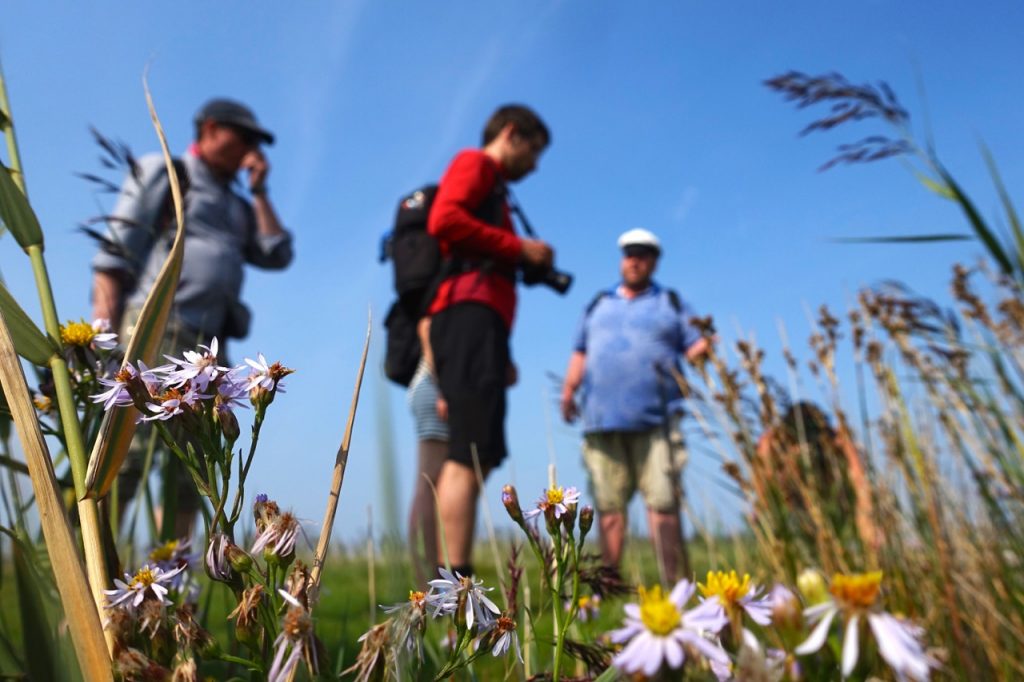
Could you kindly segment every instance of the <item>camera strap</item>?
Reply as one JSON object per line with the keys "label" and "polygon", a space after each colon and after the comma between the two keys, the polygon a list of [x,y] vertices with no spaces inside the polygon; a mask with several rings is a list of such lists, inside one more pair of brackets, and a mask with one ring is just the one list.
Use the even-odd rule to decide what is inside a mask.
{"label": "camera strap", "polygon": [[504,184],[504,190],[507,202],[511,211],[519,220],[527,236],[533,239],[538,239],[536,232],[533,229],[523,210],[508,186]]}

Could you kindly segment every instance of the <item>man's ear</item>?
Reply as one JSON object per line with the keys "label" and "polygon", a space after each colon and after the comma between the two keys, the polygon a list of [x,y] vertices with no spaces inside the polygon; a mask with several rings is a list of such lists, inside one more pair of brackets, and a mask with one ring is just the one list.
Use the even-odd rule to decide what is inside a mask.
{"label": "man's ear", "polygon": [[505,140],[510,141],[514,136],[518,134],[515,123],[513,122],[509,122],[500,130],[499,137]]}

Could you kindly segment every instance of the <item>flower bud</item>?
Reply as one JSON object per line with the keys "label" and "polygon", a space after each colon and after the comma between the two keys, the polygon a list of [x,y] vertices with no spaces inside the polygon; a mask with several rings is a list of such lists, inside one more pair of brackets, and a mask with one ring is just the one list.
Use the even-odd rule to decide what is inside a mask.
{"label": "flower bud", "polygon": [[565,529],[571,533],[575,526],[577,515],[578,503],[568,503],[566,506],[567,511],[561,515],[561,520]]}
{"label": "flower bud", "polygon": [[231,565],[227,560],[226,551],[231,542],[227,536],[221,533],[212,534],[205,556],[204,567],[207,574],[213,581],[228,582],[234,577]]}
{"label": "flower bud", "polygon": [[802,606],[796,595],[782,584],[776,584],[769,593],[772,610],[772,624],[779,629],[795,631],[802,627]]}
{"label": "flower bud", "polygon": [[273,401],[276,391],[270,391],[260,386],[255,386],[250,391],[250,402],[257,411],[265,410]]}
{"label": "flower bud", "polygon": [[594,520],[594,509],[589,505],[584,505],[580,512],[579,521],[579,525],[581,536],[581,540],[585,537],[592,527]]}
{"label": "flower bud", "polygon": [[522,527],[525,522],[522,510],[519,503],[517,492],[514,486],[506,484],[502,490],[502,502],[512,520]]}
{"label": "flower bud", "polygon": [[252,570],[253,560],[251,556],[244,550],[233,543],[229,543],[225,551],[226,557],[231,567],[240,574],[247,574]]}
{"label": "flower bud", "polygon": [[218,396],[215,404],[214,413],[214,421],[220,425],[222,434],[228,442],[233,442],[238,439],[240,432],[240,428],[236,417],[230,407],[221,402],[220,396]]}
{"label": "flower bud", "polygon": [[797,578],[797,585],[807,604],[812,606],[829,600],[829,595],[825,581],[821,573],[814,569],[805,569]]}

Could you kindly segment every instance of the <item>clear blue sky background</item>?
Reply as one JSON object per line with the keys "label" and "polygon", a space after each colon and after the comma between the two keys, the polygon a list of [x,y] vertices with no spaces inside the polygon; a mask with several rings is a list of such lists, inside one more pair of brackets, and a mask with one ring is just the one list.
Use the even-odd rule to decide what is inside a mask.
{"label": "clear blue sky background", "polygon": [[[889,247],[839,245],[830,237],[960,231],[964,225],[955,208],[922,190],[897,161],[816,173],[836,145],[876,131],[869,127],[799,140],[795,133],[810,119],[761,86],[762,80],[787,70],[840,71],[855,81],[886,79],[901,96],[919,132],[927,115],[941,154],[990,216],[998,207],[976,147],[980,138],[993,148],[1011,192],[1024,180],[1021,134],[1024,5],[1006,2],[715,3],[526,2],[138,3],[5,3],[0,16],[0,48],[32,199],[47,234],[47,254],[62,318],[87,316],[92,245],[74,226],[111,205],[110,196],[95,196],[73,172],[99,170],[89,123],[142,152],[156,149],[140,82],[148,62],[153,95],[175,152],[185,150],[195,109],[209,96],[226,95],[248,101],[279,141],[270,151],[272,196],[283,219],[296,233],[297,259],[286,273],[249,272],[245,296],[256,312],[252,337],[232,347],[235,360],[259,350],[298,369],[271,415],[253,472],[255,484],[318,525],[326,499],[328,476],[342,433],[369,308],[374,313],[373,344],[337,526],[341,539],[364,534],[368,504],[380,525],[384,508],[404,513],[415,467],[412,427],[401,390],[387,384],[379,371],[383,316],[390,297],[389,271],[376,262],[377,245],[401,193],[439,176],[456,150],[477,144],[483,121],[497,105],[514,100],[536,107],[553,129],[554,144],[517,193],[539,231],[556,246],[559,266],[576,274],[576,285],[565,299],[544,290],[524,291],[513,341],[522,381],[511,393],[508,429],[512,458],[488,483],[487,498],[497,518],[499,486],[512,479],[529,500],[544,486],[551,455],[565,484],[584,485],[575,430],[558,422],[547,371],[562,372],[581,310],[596,290],[617,279],[616,235],[637,224],[657,232],[665,246],[658,277],[717,320],[727,345],[742,330],[769,348],[769,369],[782,373],[777,327],[780,319],[799,348],[810,332],[805,310],[824,302],[841,311],[859,286],[892,277],[943,299],[951,262],[977,257],[978,246]],[[686,478],[703,518],[734,518],[736,508],[712,455],[697,451]],[[0,267],[12,290],[38,318],[28,263],[9,237],[0,240]],[[380,482],[387,421],[392,422],[398,498]]]}

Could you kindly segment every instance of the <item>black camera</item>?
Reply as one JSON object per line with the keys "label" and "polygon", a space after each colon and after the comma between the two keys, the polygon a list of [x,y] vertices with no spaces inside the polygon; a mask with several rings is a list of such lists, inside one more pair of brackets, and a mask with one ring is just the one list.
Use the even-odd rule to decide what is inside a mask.
{"label": "black camera", "polygon": [[545,285],[561,295],[565,295],[573,283],[573,275],[565,272],[559,271],[552,267],[529,265],[522,266],[522,282],[527,286]]}

